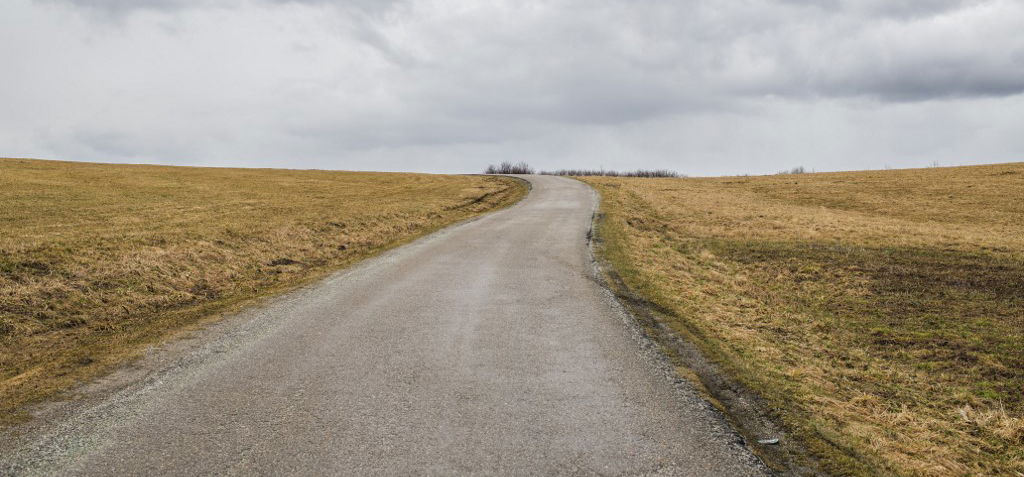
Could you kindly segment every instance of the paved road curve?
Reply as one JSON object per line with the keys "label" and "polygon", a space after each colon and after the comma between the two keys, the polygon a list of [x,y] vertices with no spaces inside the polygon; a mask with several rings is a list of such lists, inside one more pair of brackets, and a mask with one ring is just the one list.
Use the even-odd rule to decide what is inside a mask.
{"label": "paved road curve", "polygon": [[32,432],[19,451],[0,457],[0,473],[109,475],[282,474],[638,474],[740,476],[767,473],[716,413],[684,386],[672,382],[605,290],[593,280],[586,238],[594,205],[594,193],[582,183],[558,177],[531,177],[533,192],[519,205],[448,229],[210,328],[197,337],[156,352],[128,373],[134,382],[120,385],[116,374],[98,387],[111,390],[83,407],[54,411],[60,423]]}

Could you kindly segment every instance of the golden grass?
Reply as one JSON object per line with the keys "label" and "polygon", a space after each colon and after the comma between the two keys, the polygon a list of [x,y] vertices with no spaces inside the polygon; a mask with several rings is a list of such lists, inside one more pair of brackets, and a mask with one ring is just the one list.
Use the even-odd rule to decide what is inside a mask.
{"label": "golden grass", "polygon": [[11,422],[23,404],[54,394],[138,354],[143,346],[218,313],[234,310],[256,298],[293,287],[444,226],[518,201],[527,191],[519,181],[501,177],[112,165],[12,159],[0,159],[0,422]]}
{"label": "golden grass", "polygon": [[956,168],[694,179],[581,178],[601,191],[604,219],[598,232],[604,243],[601,251],[628,286],[668,311],[667,324],[689,337],[728,372],[767,400],[795,437],[820,459],[824,471],[841,475],[1024,475],[1024,163]]}

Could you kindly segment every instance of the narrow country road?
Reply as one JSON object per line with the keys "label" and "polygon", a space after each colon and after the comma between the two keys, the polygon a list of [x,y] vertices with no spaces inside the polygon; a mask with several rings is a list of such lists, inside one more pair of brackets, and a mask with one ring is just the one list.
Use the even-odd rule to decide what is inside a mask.
{"label": "narrow country road", "polygon": [[0,474],[120,475],[525,474],[633,474],[733,476],[769,474],[716,412],[684,384],[673,381],[651,346],[645,344],[609,293],[596,280],[586,241],[596,197],[590,187],[569,178],[528,177],[534,189],[517,206],[450,228],[376,258],[152,352],[149,358],[86,389],[85,404],[51,404],[49,423],[9,441],[0,462]]}

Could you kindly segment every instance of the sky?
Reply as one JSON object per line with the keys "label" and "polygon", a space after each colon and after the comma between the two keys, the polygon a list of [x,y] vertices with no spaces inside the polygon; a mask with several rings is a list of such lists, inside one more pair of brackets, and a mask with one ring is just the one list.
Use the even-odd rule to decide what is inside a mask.
{"label": "sky", "polygon": [[499,161],[525,161],[538,168],[672,169],[688,175],[764,174],[799,166],[818,171],[919,167],[1022,161],[1024,153],[1024,0],[513,0],[4,0],[0,15],[0,157],[193,165],[473,173]]}

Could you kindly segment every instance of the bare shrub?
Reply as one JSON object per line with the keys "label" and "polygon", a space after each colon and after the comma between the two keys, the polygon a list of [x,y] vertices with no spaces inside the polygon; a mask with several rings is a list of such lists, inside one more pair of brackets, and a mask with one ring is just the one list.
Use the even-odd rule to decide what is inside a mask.
{"label": "bare shrub", "polygon": [[780,171],[777,173],[778,175],[793,174],[803,174],[807,172],[804,166],[799,166],[793,168],[789,170]]}
{"label": "bare shrub", "polygon": [[489,165],[484,172],[486,174],[534,174],[535,170],[527,163],[523,161],[514,164],[508,161],[504,161],[497,165]]}

